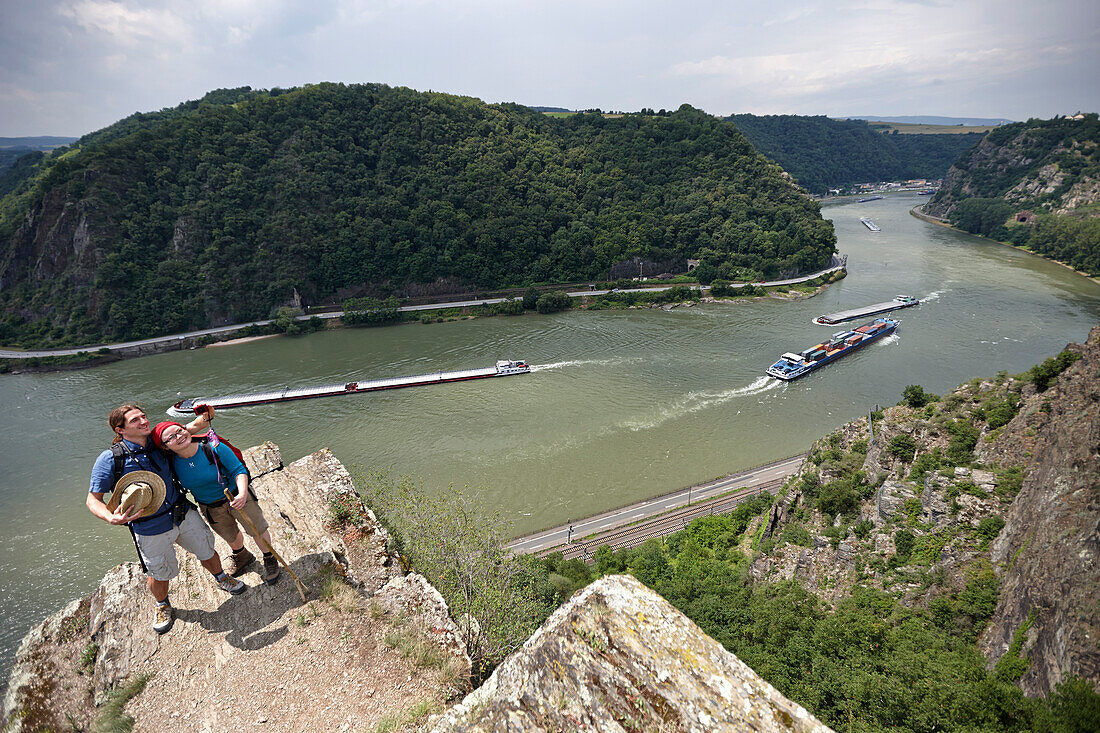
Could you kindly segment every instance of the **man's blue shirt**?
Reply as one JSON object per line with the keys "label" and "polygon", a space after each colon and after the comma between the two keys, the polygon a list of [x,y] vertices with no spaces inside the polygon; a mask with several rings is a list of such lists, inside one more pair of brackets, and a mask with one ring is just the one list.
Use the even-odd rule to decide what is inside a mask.
{"label": "man's blue shirt", "polygon": [[[167,531],[173,527],[170,508],[175,504],[178,493],[174,485],[168,459],[165,455],[156,449],[151,449],[149,453],[139,452],[145,449],[133,442],[123,439],[122,443],[128,450],[124,452],[123,467],[123,475],[136,470],[153,471],[165,481],[166,489],[165,501],[154,517],[143,521],[131,523],[134,533],[142,535],[156,535]],[[102,452],[94,463],[91,473],[89,493],[98,493],[111,494],[116,481],[113,472],[114,460],[110,449]],[[109,496],[104,496],[104,501],[109,500]]]}

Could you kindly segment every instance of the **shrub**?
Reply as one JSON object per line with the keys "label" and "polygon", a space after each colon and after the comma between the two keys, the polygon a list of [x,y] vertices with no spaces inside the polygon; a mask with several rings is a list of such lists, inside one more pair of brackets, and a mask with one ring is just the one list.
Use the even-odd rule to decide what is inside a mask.
{"label": "shrub", "polygon": [[915,545],[915,536],[908,530],[903,529],[897,531],[894,538],[897,556],[902,561],[908,559]]}
{"label": "shrub", "polygon": [[924,391],[922,386],[918,385],[909,385],[904,388],[903,393],[903,398],[900,404],[903,404],[913,408],[919,408],[924,406],[939,399],[936,395]]}
{"label": "shrub", "polygon": [[536,309],[539,313],[544,314],[552,313],[565,310],[571,307],[571,298],[563,291],[551,291],[540,296],[536,303]]}
{"label": "shrub", "polygon": [[1027,380],[1034,384],[1038,392],[1044,392],[1056,380],[1058,375],[1081,357],[1078,353],[1065,350],[1055,357],[1049,358],[1039,365],[1034,366],[1022,376]]}
{"label": "shrub", "polygon": [[976,535],[984,540],[984,545],[996,538],[1005,525],[1004,519],[999,515],[991,515],[984,518],[980,521],[976,530]]}
{"label": "shrub", "polygon": [[909,434],[900,434],[891,438],[888,445],[889,452],[896,457],[905,462],[912,461],[917,447],[914,439]]}
{"label": "shrub", "polygon": [[533,287],[526,290],[522,298],[522,307],[526,310],[535,310],[539,297],[539,293],[537,289]]}

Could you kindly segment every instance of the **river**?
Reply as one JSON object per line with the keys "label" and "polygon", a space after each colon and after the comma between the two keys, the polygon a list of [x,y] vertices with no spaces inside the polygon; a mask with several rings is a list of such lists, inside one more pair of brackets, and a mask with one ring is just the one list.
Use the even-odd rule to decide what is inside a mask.
{"label": "river", "polygon": [[[240,447],[271,440],[281,446],[286,463],[327,445],[349,467],[377,467],[420,477],[428,491],[451,483],[469,486],[486,508],[500,510],[520,534],[806,450],[813,440],[876,405],[896,404],[906,384],[941,393],[974,377],[1023,371],[1085,336],[1100,320],[1100,285],[1050,261],[919,220],[907,213],[924,198],[902,194],[862,204],[850,201],[827,204],[822,212],[835,223],[840,253],[848,255],[849,276],[817,297],[790,302],[776,299],[709,304],[672,310],[592,311],[330,332],[158,355],[82,371],[0,377],[0,455],[4,456],[0,482],[0,609],[7,621],[0,636],[0,661],[5,677],[18,641],[41,618],[94,588],[106,569],[135,555],[128,533],[93,518],[83,506],[91,461],[111,441],[104,415],[118,403],[137,399],[156,419],[181,391],[189,397],[487,366],[499,358],[526,359],[535,367],[530,375],[223,411],[215,426]],[[920,306],[895,313],[902,323],[895,334],[794,383],[782,384],[761,375],[782,352],[801,350],[839,329],[811,325],[815,315],[887,300],[900,292],[924,299]],[[871,233],[858,220],[871,216],[883,231]]]}

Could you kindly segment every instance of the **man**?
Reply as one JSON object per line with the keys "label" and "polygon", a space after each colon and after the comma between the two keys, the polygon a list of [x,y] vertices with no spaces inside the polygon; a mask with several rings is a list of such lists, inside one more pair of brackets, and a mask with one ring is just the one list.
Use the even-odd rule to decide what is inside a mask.
{"label": "man", "polygon": [[[174,612],[168,599],[169,581],[179,573],[174,543],[192,553],[213,576],[219,588],[234,595],[244,592],[248,586],[223,571],[220,557],[215,553],[213,534],[190,503],[181,496],[174,484],[167,457],[155,449],[150,442],[151,427],[145,412],[137,404],[125,404],[111,411],[107,419],[116,436],[115,443],[121,447],[103,451],[93,465],[86,505],[94,515],[113,525],[128,525],[136,545],[149,590],[157,606],[153,626],[157,633],[167,633],[174,621]],[[164,499],[160,506],[144,511],[126,502],[109,507],[103,496],[112,491],[121,476],[136,471],[150,471],[165,482]],[[204,415],[186,426],[190,432],[205,432],[210,422]]]}

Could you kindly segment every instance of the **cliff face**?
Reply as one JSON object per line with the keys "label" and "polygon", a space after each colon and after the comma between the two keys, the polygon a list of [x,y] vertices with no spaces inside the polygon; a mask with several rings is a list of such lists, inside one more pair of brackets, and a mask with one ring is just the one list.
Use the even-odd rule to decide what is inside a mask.
{"label": "cliff face", "polygon": [[1100,482],[1100,327],[1093,329],[1078,361],[1069,367],[1049,390],[1034,397],[1007,427],[990,457],[1027,456],[1027,478],[1005,517],[1005,527],[991,546],[991,558],[1001,573],[1002,593],[992,620],[980,643],[992,663],[1008,650],[1015,633],[1033,616],[1022,651],[1032,661],[1020,684],[1028,695],[1044,694],[1071,674],[1100,682]]}
{"label": "cliff face", "polygon": [[1080,120],[1062,119],[1011,124],[993,131],[951,166],[938,193],[925,207],[926,213],[946,219],[962,200],[972,197],[1001,198],[1019,208],[1040,207],[1058,215],[1083,212],[1100,199],[1100,180],[1094,154],[1099,141],[1096,115],[1089,115]]}
{"label": "cliff face", "polygon": [[[1010,378],[971,382],[925,407],[889,407],[874,424],[875,438],[870,441],[866,418],[849,424],[816,443],[798,479],[758,529],[763,551],[750,566],[752,575],[761,580],[798,579],[809,591],[834,604],[858,585],[890,591],[910,606],[930,606],[967,595],[974,614],[958,631],[977,636],[991,668],[1009,649],[1017,630],[1027,629],[1018,653],[1031,661],[1019,683],[1027,695],[1045,695],[1060,681],[1074,674],[1100,685],[1100,550],[1100,332],[1097,326],[1085,345],[1068,347],[1081,355],[1045,392]],[[944,458],[956,451],[971,424],[972,466],[955,466]],[[857,517],[821,510],[847,489]],[[991,422],[1018,400],[1016,416],[993,428]]]}
{"label": "cliff face", "polygon": [[673,731],[812,731],[823,733],[830,730],[797,704],[791,702],[659,596],[630,576],[608,576],[589,585],[556,611],[517,653],[507,659],[480,688],[445,714],[431,729],[433,733],[452,731],[668,730]]}

